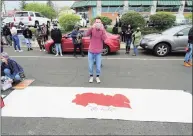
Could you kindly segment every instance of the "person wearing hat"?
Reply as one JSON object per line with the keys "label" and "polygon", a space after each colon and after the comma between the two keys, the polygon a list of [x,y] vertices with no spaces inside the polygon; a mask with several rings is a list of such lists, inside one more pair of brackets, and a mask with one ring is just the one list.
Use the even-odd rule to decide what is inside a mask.
{"label": "person wearing hat", "polygon": [[54,56],[58,56],[60,52],[60,56],[63,56],[62,53],[61,43],[62,39],[62,34],[59,28],[58,29],[56,24],[54,24],[53,29],[51,31],[51,37],[53,40],[55,45],[56,51],[56,55]]}
{"label": "person wearing hat", "polygon": [[25,28],[23,32],[23,36],[24,36],[27,47],[28,47],[28,51],[33,50],[31,46],[31,42],[30,39],[32,39],[32,32],[27,25],[26,27],[25,25]]}
{"label": "person wearing hat", "polygon": [[22,79],[23,78],[22,75],[24,75],[24,71],[22,67],[15,61],[14,60],[9,58],[9,56],[6,52],[2,52],[4,53],[1,53],[1,62],[2,60],[1,67],[1,76],[6,76],[10,78],[15,82],[20,82]]}
{"label": "person wearing hat", "polygon": [[73,41],[74,47],[74,54],[73,52],[75,58],[76,56],[76,51],[78,47],[82,56],[83,58],[84,56],[84,55],[82,47],[82,35],[79,30],[79,27],[77,26],[75,26],[73,31],[72,32],[71,36]]}
{"label": "person wearing hat", "polygon": [[43,34],[42,30],[40,26],[37,26],[37,28],[35,34],[37,41],[41,52],[43,49],[45,52],[45,48],[43,44]]}
{"label": "person wearing hat", "polygon": [[141,32],[139,26],[137,29],[132,35],[133,36],[132,41],[134,49],[134,53],[133,56],[137,56],[138,54],[138,47],[140,43],[141,37]]}

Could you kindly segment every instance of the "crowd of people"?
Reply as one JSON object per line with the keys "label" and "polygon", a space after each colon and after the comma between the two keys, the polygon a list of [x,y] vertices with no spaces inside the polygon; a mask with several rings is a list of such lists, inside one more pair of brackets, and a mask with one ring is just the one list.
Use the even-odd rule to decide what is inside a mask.
{"label": "crowd of people", "polygon": [[[23,50],[21,50],[19,34],[20,35],[22,34],[25,39],[25,43],[27,47],[28,52],[29,51],[33,50],[31,41],[33,36],[32,31],[32,30],[28,28],[30,27],[26,25],[26,27],[21,21],[18,26],[13,25],[13,26],[10,27],[9,24],[6,24],[3,28],[2,32],[2,36],[5,38],[5,42],[2,41],[4,40],[1,40],[1,52],[3,52],[3,45],[7,44],[7,45],[11,47],[13,42],[15,52],[23,52]],[[36,26],[35,31],[35,36],[37,40],[38,46],[39,44],[40,51],[44,50],[45,51],[44,43],[48,40],[49,34],[49,27],[47,25],[43,24],[42,26]],[[19,27],[19,31],[18,29]],[[0,38],[2,39],[2,37]]]}
{"label": "crowd of people", "polygon": [[[95,79],[97,83],[101,83],[100,79],[102,62],[102,57],[101,59],[103,48],[104,42],[107,38],[107,34],[104,25],[103,25],[100,17],[96,17],[95,20],[94,24],[88,29],[87,33],[83,34],[79,31],[79,27],[75,26],[74,30],[72,32],[71,36],[73,40],[74,48],[74,55],[76,58],[76,51],[78,47],[79,49],[81,54],[84,58],[84,54],[82,48],[82,37],[85,36],[90,36],[90,43],[88,53],[88,72],[90,77],[89,78],[89,83],[92,83],[94,80],[94,72],[93,67],[95,63],[96,67],[96,77]],[[5,75],[16,81],[21,80],[21,73],[24,73],[22,67],[13,60],[9,58],[8,54],[3,52],[1,55],[1,61],[2,59],[1,68],[1,72]],[[140,42],[141,36],[140,28],[139,27],[134,31],[131,25],[128,25],[126,28],[124,33],[122,33],[122,37],[124,35],[123,41],[124,40],[125,40],[126,46],[126,53],[127,55],[130,51],[131,44],[133,44],[134,49],[133,50],[134,54],[132,55],[136,56],[138,53],[138,47]],[[63,56],[62,53],[61,40],[62,42],[62,35],[61,31],[57,26],[55,23],[51,32],[51,37],[53,40],[55,45],[56,51],[56,56],[60,55]],[[188,44],[186,52],[186,54],[184,62],[184,66],[188,67],[192,66],[192,55],[193,33],[193,29],[191,28],[189,32],[188,40]],[[40,48],[40,51],[45,50],[45,48],[43,44],[49,38],[44,34],[48,34],[48,29],[46,29],[44,24],[43,27],[38,26],[35,34]],[[16,33],[14,28],[12,28],[12,33],[9,28],[5,26],[4,31],[5,29],[4,35],[9,43],[10,39],[13,39],[15,51],[17,51],[21,52],[22,50],[20,49],[19,40],[17,33]],[[26,29],[22,32],[25,38],[27,48],[28,46],[28,51],[33,50],[31,44],[30,39],[32,38],[32,34],[31,30],[27,27],[24,28]],[[120,22],[116,21],[116,26],[119,26]],[[11,43],[10,41],[10,46],[12,46]]]}

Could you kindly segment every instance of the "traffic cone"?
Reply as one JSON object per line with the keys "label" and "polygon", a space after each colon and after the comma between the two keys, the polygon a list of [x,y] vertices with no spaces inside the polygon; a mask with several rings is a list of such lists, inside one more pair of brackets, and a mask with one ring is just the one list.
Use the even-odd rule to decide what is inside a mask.
{"label": "traffic cone", "polygon": [[4,102],[2,96],[1,98],[1,102],[0,105],[2,109],[5,105],[4,104]]}

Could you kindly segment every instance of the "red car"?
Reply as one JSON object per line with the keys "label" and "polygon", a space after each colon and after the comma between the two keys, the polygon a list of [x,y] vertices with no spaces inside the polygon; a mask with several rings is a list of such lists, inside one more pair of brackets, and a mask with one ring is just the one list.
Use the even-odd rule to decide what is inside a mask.
{"label": "red car", "polygon": [[[106,55],[110,53],[119,51],[120,49],[120,36],[118,35],[114,35],[107,32],[107,37],[109,37],[105,40],[104,44],[105,44],[104,46],[103,55]],[[71,33],[64,35],[62,39],[62,51],[65,52],[73,52],[74,46],[72,42]],[[55,47],[53,41],[54,40],[48,40],[45,45],[45,48],[47,52],[51,53],[56,54]],[[85,52],[87,52],[89,47],[90,41],[90,37],[84,37],[82,38],[83,50]],[[81,34],[82,33],[86,33],[88,29],[80,29]]]}

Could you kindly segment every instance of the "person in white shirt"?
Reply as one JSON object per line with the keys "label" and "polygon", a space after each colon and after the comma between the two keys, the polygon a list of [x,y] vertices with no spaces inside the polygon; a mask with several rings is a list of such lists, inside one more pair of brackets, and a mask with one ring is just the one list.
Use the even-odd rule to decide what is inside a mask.
{"label": "person in white shirt", "polygon": [[12,39],[14,43],[14,46],[15,52],[23,52],[23,50],[21,50],[20,46],[20,42],[17,32],[16,26],[15,26],[13,27],[12,27],[11,31],[12,35]]}

